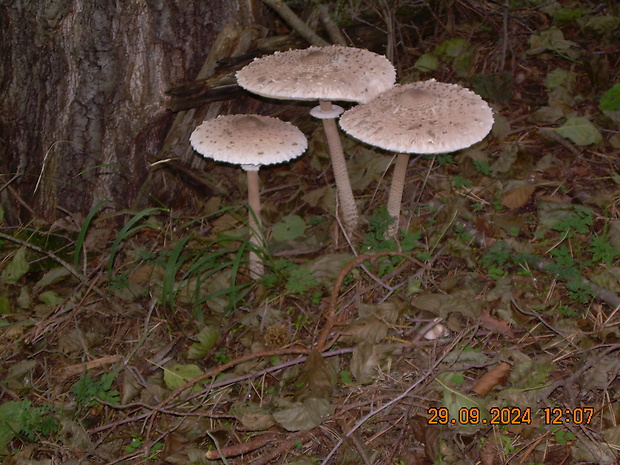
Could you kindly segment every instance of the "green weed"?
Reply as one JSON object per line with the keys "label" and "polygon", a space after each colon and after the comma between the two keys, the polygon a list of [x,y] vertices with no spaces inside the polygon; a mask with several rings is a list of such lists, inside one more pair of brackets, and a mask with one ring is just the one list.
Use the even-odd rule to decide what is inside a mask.
{"label": "green weed", "polygon": [[582,234],[587,234],[593,223],[592,209],[578,205],[572,205],[573,213],[567,218],[561,220],[550,228],[564,234],[566,238],[572,238],[575,233]]}
{"label": "green weed", "polygon": [[488,162],[480,160],[474,160],[473,163],[476,170],[481,174],[485,176],[490,176],[492,171],[490,164]]}
{"label": "green weed", "polygon": [[117,373],[113,372],[104,374],[98,379],[93,378],[87,372],[71,387],[70,392],[75,396],[75,400],[78,406],[82,408],[97,405],[99,400],[114,404],[120,404],[120,396],[118,391],[112,390],[112,386]]}
{"label": "green weed", "polygon": [[6,402],[0,406],[0,456],[8,452],[7,448],[10,442],[16,437],[23,441],[34,442],[39,442],[42,437],[47,437],[59,431],[60,426],[53,412],[53,406],[48,406],[34,407],[28,399],[21,401],[10,401]]}

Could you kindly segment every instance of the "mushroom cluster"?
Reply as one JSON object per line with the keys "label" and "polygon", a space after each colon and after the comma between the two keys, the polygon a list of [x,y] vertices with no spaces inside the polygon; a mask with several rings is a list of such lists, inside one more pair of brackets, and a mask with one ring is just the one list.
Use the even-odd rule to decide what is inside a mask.
{"label": "mushroom cluster", "polygon": [[359,217],[346,167],[344,155],[335,120],[343,112],[342,108],[331,103],[335,100],[363,103],[368,102],[381,93],[393,87],[396,75],[394,67],[385,57],[363,49],[334,45],[325,47],[310,47],[305,49],[280,52],[256,59],[236,73],[236,77],[239,85],[247,90],[260,96],[278,99],[318,100],[320,105],[312,109],[311,114],[315,117],[322,119],[330,153],[339,200],[345,226],[351,231],[357,228]]}
{"label": "mushroom cluster", "polygon": [[[468,147],[484,138],[493,126],[493,111],[478,95],[455,84],[440,83],[433,80],[404,85],[395,85],[395,69],[385,57],[363,49],[335,45],[280,52],[256,59],[236,73],[239,86],[260,96],[279,99],[318,100],[320,105],[311,110],[312,115],[322,120],[330,152],[344,225],[350,231],[355,231],[359,220],[336,123],[344,110],[330,102],[337,100],[359,103],[341,116],[340,125],[344,131],[363,142],[398,153],[388,200],[388,212],[395,219],[387,234],[394,235],[397,231],[404,184],[410,153],[429,154],[444,153]],[[262,243],[258,175],[258,166],[286,161],[303,153],[307,147],[307,139],[295,126],[272,117],[252,115],[228,115],[205,121],[191,135],[191,144],[200,154],[216,160],[239,164],[247,171],[248,181],[249,222],[251,234],[250,275],[259,279],[263,274],[263,264],[256,253]]]}
{"label": "mushroom cluster", "polygon": [[394,87],[366,104],[356,106],[344,113],[339,121],[341,128],[347,133],[365,143],[398,153],[388,200],[388,211],[394,220],[387,233],[393,236],[397,231],[405,179],[410,153],[427,154],[435,154],[455,151],[468,147],[484,138],[491,130],[494,120],[492,110],[484,100],[472,91],[457,85],[428,80]]}
{"label": "mushroom cluster", "polygon": [[258,170],[260,166],[285,162],[300,155],[307,149],[307,139],[301,131],[291,124],[273,117],[254,115],[226,115],[205,121],[194,130],[190,137],[191,144],[196,151],[206,157],[219,161],[238,164],[247,172],[250,238],[251,245],[249,270],[251,278],[258,279],[264,274],[264,266],[257,253],[261,246],[262,242]]}

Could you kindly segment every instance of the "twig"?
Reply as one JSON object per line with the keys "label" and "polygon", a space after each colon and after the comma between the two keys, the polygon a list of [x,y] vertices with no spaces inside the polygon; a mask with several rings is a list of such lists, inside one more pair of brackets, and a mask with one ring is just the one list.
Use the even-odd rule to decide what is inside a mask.
{"label": "twig", "polygon": [[285,453],[292,448],[297,444],[306,440],[312,437],[312,433],[308,432],[298,432],[291,435],[285,440],[280,443],[277,447],[267,454],[264,455],[250,464],[251,465],[267,465],[271,463],[277,457]]}
{"label": "twig", "polygon": [[295,31],[309,43],[318,46],[328,46],[330,44],[319,36],[302,21],[282,0],[261,0],[267,5],[276,11],[288,25],[292,27]]}
{"label": "twig", "polygon": [[360,254],[353,260],[346,264],[338,276],[335,283],[329,300],[329,304],[325,314],[325,324],[319,335],[316,343],[316,347],[319,352],[322,352],[329,348],[335,340],[331,344],[326,344],[329,335],[334,326],[338,324],[336,312],[336,308],[339,294],[344,281],[349,272],[354,268],[360,265],[365,261],[369,260],[373,260],[386,256],[399,256],[404,258],[425,269],[430,269],[428,266],[412,257],[399,252],[393,252],[389,251],[372,254]]}
{"label": "twig", "polygon": [[[108,403],[104,404],[115,409],[149,409],[150,411],[142,414],[89,430],[89,434],[94,434],[99,433],[108,429],[115,428],[123,424],[144,420],[153,414],[153,412],[162,413],[179,416],[203,416],[211,418],[230,417],[229,415],[224,415],[195,413],[177,412],[158,406],[148,405],[141,402],[135,402],[123,405],[119,405]],[[170,406],[170,408],[176,407],[196,397],[204,395],[206,391],[219,388],[245,380],[261,376],[265,374],[280,370],[289,366],[302,363],[306,360],[305,356],[256,372],[250,373],[245,375],[211,384],[207,389],[194,394],[184,400]],[[327,352],[321,355],[326,358],[353,352],[353,348],[345,348]],[[188,388],[195,384],[190,381],[185,387]],[[240,358],[233,362],[240,363]],[[163,405],[165,401],[159,404]]]}
{"label": "twig", "polygon": [[[200,382],[214,377],[223,372],[241,363],[258,358],[262,358],[281,355],[300,354],[308,354],[310,349],[295,347],[271,350],[251,354],[247,354],[218,367],[212,369],[200,376],[189,381],[185,384],[176,389],[164,400],[154,407],[152,407],[152,411],[144,416],[140,416],[140,419],[150,416],[145,442],[148,441],[156,415],[168,404],[186,390]],[[214,383],[209,386],[209,389],[213,389],[230,384],[234,381],[260,376],[260,374],[253,373],[235,379],[226,381],[219,383]],[[306,357],[301,357],[290,362],[274,367],[268,368],[265,372],[275,371],[287,366],[303,362]],[[343,349],[322,354],[323,358],[351,352],[351,349]]]}
{"label": "twig", "polygon": [[331,40],[335,44],[346,46],[347,42],[342,34],[338,25],[332,18],[330,14],[329,6],[323,3],[318,5],[321,20],[325,29]]}
{"label": "twig", "polygon": [[583,154],[572,144],[567,140],[563,138],[553,131],[549,129],[545,128],[539,128],[538,133],[560,144],[576,156],[578,157]]}
{"label": "twig", "polygon": [[579,346],[569,339],[561,332],[556,329],[552,326],[540,315],[536,312],[532,310],[526,310],[520,307],[514,298],[514,297],[511,293],[510,298],[512,303],[517,310],[522,313],[529,316],[536,318],[545,326],[554,333],[559,336],[566,341],[572,346],[577,349],[579,349]]}
{"label": "twig", "polygon": [[[458,336],[435,362],[432,367],[428,370],[404,391],[399,395],[388,402],[371,411],[363,417],[352,427],[350,431],[345,434],[345,437],[349,437],[371,418],[386,409],[408,396],[411,391],[412,391],[433,374],[435,370],[443,360],[451,351],[455,347],[456,347],[467,333],[466,331]],[[343,439],[340,439],[332,449],[325,459],[321,463],[321,465],[326,465],[343,443]]]}
{"label": "twig", "polygon": [[600,363],[606,355],[612,352],[620,349],[620,344],[612,344],[597,357],[590,357],[586,363],[577,370],[569,377],[555,382],[550,386],[541,390],[537,398],[537,402],[543,400],[549,397],[549,395],[559,387],[565,385],[571,385],[590,368]]}
{"label": "twig", "polygon": [[216,439],[208,431],[207,433],[212,439],[216,446],[216,450],[211,450],[206,452],[206,458],[211,460],[222,459],[226,465],[226,458],[248,453],[259,449],[270,443],[276,438],[277,434],[276,432],[271,431],[255,437],[248,441],[225,447],[220,447]]}

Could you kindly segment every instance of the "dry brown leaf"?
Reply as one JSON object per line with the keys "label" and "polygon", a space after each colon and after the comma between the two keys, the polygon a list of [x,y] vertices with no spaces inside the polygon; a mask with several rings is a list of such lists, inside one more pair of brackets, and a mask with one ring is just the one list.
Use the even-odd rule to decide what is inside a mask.
{"label": "dry brown leaf", "polygon": [[485,395],[491,391],[494,387],[502,382],[509,374],[511,370],[511,365],[505,362],[502,362],[495,367],[480,378],[471,389],[471,392],[481,396]]}
{"label": "dry brown leaf", "polygon": [[296,400],[301,401],[308,398],[330,399],[333,391],[334,385],[333,381],[335,375],[317,350],[312,349],[302,367],[296,383],[298,390],[296,394]]}
{"label": "dry brown leaf", "polygon": [[520,208],[527,204],[529,199],[535,190],[535,186],[531,184],[525,184],[509,190],[505,193],[501,202],[504,206],[511,209],[515,209]]}
{"label": "dry brown leaf", "polygon": [[507,322],[499,320],[491,316],[488,310],[483,310],[480,315],[480,325],[486,329],[495,332],[511,337],[515,336]]}

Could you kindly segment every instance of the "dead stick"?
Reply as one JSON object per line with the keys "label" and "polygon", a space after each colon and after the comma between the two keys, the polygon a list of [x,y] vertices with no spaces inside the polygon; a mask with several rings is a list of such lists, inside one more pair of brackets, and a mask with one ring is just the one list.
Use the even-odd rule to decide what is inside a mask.
{"label": "dead stick", "polygon": [[211,450],[206,452],[206,458],[212,460],[237,456],[243,454],[249,453],[261,448],[272,442],[276,437],[276,432],[268,432],[266,433],[255,437],[249,441],[225,447],[221,447],[220,450]]}
{"label": "dead stick", "polygon": [[429,270],[432,269],[414,258],[399,252],[388,251],[374,254],[360,254],[353,260],[346,264],[338,276],[334,285],[330,298],[328,307],[325,313],[325,324],[319,335],[316,343],[316,347],[319,352],[322,352],[330,347],[331,343],[326,345],[327,339],[332,329],[337,324],[336,307],[340,290],[348,273],[354,268],[360,265],[365,261],[369,260],[373,261],[384,256],[399,256],[406,259],[419,266]]}
{"label": "dead stick", "polygon": [[267,465],[273,462],[274,459],[279,456],[284,454],[294,447],[295,445],[308,439],[312,437],[312,434],[309,432],[299,432],[291,435],[285,440],[283,441],[274,449],[253,462],[249,465]]}
{"label": "dead stick", "polygon": [[320,46],[329,46],[330,44],[318,35],[305,23],[281,0],[261,0],[267,5],[276,11],[289,26],[290,26],[311,45]]}

